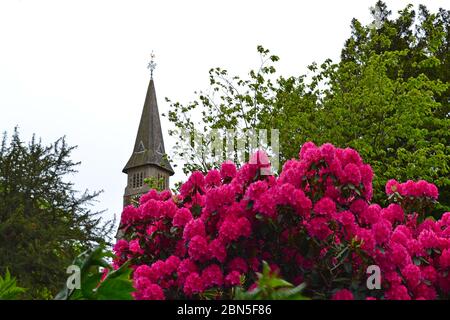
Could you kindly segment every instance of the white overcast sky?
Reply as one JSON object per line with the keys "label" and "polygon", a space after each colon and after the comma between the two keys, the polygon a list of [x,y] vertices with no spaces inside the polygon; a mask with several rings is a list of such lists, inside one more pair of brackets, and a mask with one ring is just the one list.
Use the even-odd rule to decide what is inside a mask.
{"label": "white overcast sky", "polygon": [[[160,113],[168,110],[164,97],[186,103],[194,98],[193,91],[208,88],[208,71],[211,67],[222,66],[234,74],[245,75],[250,68],[258,65],[257,45],[261,44],[281,57],[277,68],[284,76],[304,74],[307,65],[314,61],[321,62],[327,58],[338,59],[344,42],[350,35],[350,21],[354,17],[365,23],[371,22],[369,9],[376,1],[359,0],[271,1],[255,0],[199,1],[195,0],[129,1],[0,0],[0,130],[11,132],[17,124],[23,139],[28,141],[34,132],[47,144],[66,134],[68,144],[79,145],[72,158],[82,162],[78,174],[73,177],[77,189],[104,190],[95,208],[108,210],[104,215],[108,218],[121,212],[123,192],[127,178],[121,171],[131,153],[149,79],[149,72],[146,68],[151,50],[156,52],[157,68],[154,75]],[[416,1],[391,0],[385,1],[394,14],[408,4],[425,3],[434,13],[439,7],[450,8],[449,0],[428,0]],[[168,121],[162,118],[166,150],[170,152],[173,143],[167,135]],[[172,182],[180,180],[182,176],[179,171]]]}

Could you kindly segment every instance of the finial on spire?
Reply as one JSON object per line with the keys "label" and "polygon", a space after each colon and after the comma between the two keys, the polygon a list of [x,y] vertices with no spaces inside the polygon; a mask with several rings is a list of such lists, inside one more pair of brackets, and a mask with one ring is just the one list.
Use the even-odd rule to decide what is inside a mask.
{"label": "finial on spire", "polygon": [[156,67],[156,63],[154,61],[155,55],[152,49],[151,56],[150,54],[151,59],[147,67],[150,70],[151,74],[151,79],[153,79],[153,72]]}

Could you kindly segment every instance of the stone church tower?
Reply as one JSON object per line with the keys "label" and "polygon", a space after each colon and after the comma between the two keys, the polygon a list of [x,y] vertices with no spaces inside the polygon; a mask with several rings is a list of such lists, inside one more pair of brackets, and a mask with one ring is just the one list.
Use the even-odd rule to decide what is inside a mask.
{"label": "stone church tower", "polygon": [[[166,156],[159,114],[153,77],[152,74],[149,84],[136,137],[132,154],[122,172],[128,175],[127,184],[124,194],[124,206],[129,205],[132,199],[139,199],[140,196],[148,191],[149,187],[144,183],[144,179],[150,177],[154,177],[162,181],[161,188],[169,188],[169,178],[174,172]],[[148,68],[153,72],[155,65],[152,58]]]}

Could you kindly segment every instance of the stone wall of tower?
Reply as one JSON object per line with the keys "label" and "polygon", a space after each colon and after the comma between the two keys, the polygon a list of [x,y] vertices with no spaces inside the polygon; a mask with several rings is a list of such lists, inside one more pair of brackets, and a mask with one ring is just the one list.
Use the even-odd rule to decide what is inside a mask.
{"label": "stone wall of tower", "polygon": [[125,189],[124,196],[124,206],[131,204],[133,198],[137,201],[141,195],[149,191],[149,187],[143,182],[145,178],[153,177],[158,179],[160,178],[164,178],[164,182],[161,186],[162,189],[169,189],[169,180],[170,176],[168,172],[155,166],[149,165],[147,166],[137,167],[129,170],[127,174],[127,185]]}

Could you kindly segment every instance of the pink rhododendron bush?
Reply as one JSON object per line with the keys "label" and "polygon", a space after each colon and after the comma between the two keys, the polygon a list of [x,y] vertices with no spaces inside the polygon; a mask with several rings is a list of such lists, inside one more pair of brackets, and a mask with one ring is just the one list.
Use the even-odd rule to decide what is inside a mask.
{"label": "pink rhododendron bush", "polygon": [[[316,299],[448,299],[450,290],[450,212],[445,213],[438,221],[427,217],[438,197],[438,190],[434,185],[424,181],[399,183],[393,179],[386,184],[386,191],[390,204],[384,208],[371,202],[373,173],[371,167],[363,162],[357,151],[349,148],[341,150],[328,143],[318,147],[309,141],[300,149],[299,160],[290,160],[285,163],[279,177],[261,174],[264,164],[244,164],[239,170],[230,162],[223,163],[220,170],[211,170],[205,175],[195,171],[181,187],[180,194],[152,190],[141,197],[139,207],[129,206],[123,210],[121,228],[125,235],[114,247],[116,258],[114,262],[117,267],[131,260],[135,299],[232,299],[235,286],[240,286],[245,290],[252,290],[264,260],[270,265],[272,271],[293,284],[306,283],[304,295]],[[380,289],[369,289],[367,267],[377,265],[381,269]]]}

